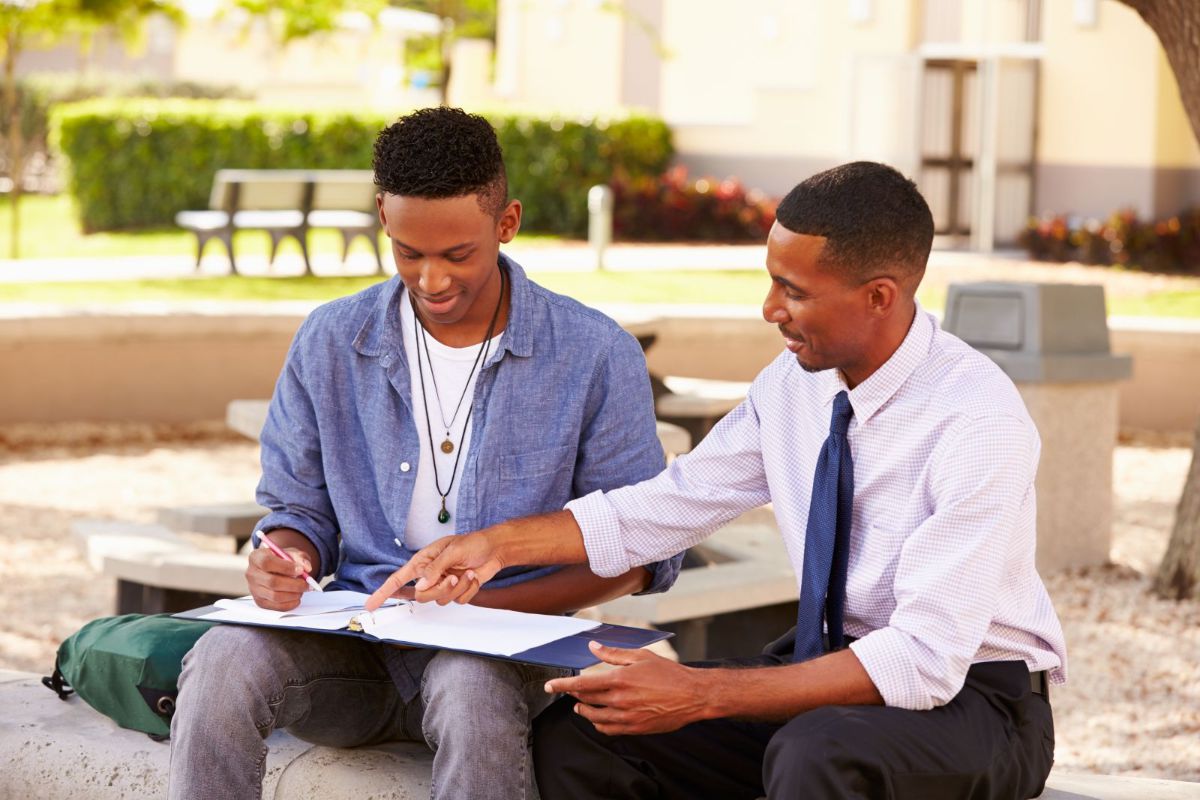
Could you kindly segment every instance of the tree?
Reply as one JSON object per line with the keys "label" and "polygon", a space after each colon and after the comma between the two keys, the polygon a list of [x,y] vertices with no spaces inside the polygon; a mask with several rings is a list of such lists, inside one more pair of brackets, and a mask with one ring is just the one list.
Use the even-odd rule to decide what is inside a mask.
{"label": "tree", "polygon": [[407,43],[406,62],[410,68],[424,68],[437,74],[440,102],[444,105],[447,100],[447,93],[452,66],[451,50],[455,41],[460,38],[484,38],[494,40],[496,24],[496,0],[395,0],[394,5],[434,14],[443,22],[438,34],[413,38]]}
{"label": "tree", "polygon": [[385,0],[234,0],[232,4],[256,17],[261,17],[278,24],[276,34],[284,43],[335,30],[341,15],[348,12],[362,12],[374,19],[387,4]]}
{"label": "tree", "polygon": [[[1200,142],[1200,4],[1192,0],[1120,0],[1137,12],[1155,33],[1163,47],[1180,89],[1181,99],[1195,136]],[[1154,589],[1160,596],[1170,599],[1194,598],[1200,586],[1200,423],[1198,423],[1193,448],[1192,462],[1179,504],[1168,548],[1155,579]]]}
{"label": "tree", "polygon": [[25,156],[16,78],[16,63],[22,52],[29,46],[46,46],[62,40],[68,34],[78,34],[85,43],[100,27],[113,26],[129,41],[136,37],[145,18],[156,13],[163,13],[177,20],[181,15],[175,4],[169,0],[0,0],[0,47],[3,53],[3,89],[0,93],[8,120],[6,135],[8,171],[11,183],[10,196],[10,221],[11,227],[10,258],[18,258],[20,226],[19,205],[22,193]]}
{"label": "tree", "polygon": [[1167,599],[1186,599],[1195,597],[1200,584],[1200,425],[1198,423],[1194,442],[1192,462],[1177,511],[1174,526],[1167,549],[1155,580],[1154,588],[1157,594]]}

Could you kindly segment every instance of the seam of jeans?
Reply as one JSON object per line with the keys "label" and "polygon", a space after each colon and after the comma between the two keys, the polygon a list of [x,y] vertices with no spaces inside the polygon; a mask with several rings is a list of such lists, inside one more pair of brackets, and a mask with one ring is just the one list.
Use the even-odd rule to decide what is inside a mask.
{"label": "seam of jeans", "polygon": [[[428,710],[430,706],[426,696],[426,688],[431,670],[427,668],[422,672],[418,687],[418,695],[420,699],[423,710],[421,724],[421,733],[426,743],[432,750],[436,751],[439,747],[439,743],[434,732],[424,722],[424,711]],[[431,777],[431,797],[435,796],[433,780]]]}
{"label": "seam of jeans", "polygon": [[255,763],[256,785],[260,787],[260,794],[265,777],[265,763],[268,757],[269,749],[264,740],[259,752],[259,756]]}

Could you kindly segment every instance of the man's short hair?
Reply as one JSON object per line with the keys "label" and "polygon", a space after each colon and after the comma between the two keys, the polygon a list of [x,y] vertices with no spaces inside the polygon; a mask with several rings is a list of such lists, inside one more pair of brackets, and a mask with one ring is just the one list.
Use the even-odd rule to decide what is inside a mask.
{"label": "man's short hair", "polygon": [[375,181],[382,191],[395,195],[433,199],[451,198],[477,194],[481,210],[498,218],[507,203],[508,186],[501,149],[492,125],[482,116],[469,114],[458,108],[437,107],[418,110],[401,118],[378,134],[374,147],[373,165]]}
{"label": "man's short hair", "polygon": [[932,245],[934,225],[929,207],[913,182],[891,167],[875,162],[860,161],[845,164],[814,175],[794,187],[778,205],[776,219],[779,224],[793,233],[824,237],[826,241],[820,256],[821,265],[853,283],[864,283],[874,278],[889,275],[914,290],[924,271]]}

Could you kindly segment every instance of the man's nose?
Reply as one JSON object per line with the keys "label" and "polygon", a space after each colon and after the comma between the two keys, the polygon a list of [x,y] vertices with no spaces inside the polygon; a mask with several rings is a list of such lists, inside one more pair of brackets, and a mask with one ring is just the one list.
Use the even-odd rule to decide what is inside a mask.
{"label": "man's nose", "polygon": [[768,292],[762,307],[762,315],[765,321],[774,324],[779,324],[786,323],[789,318],[788,314],[782,303],[778,299],[778,288],[773,286]]}
{"label": "man's nose", "polygon": [[449,287],[449,274],[437,264],[435,259],[425,258],[421,265],[418,284],[423,293],[436,295]]}

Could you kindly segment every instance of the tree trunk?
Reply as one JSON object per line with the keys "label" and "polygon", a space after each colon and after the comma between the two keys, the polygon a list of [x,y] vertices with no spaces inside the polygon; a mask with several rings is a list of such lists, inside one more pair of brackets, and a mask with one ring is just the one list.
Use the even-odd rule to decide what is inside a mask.
{"label": "tree trunk", "polygon": [[7,34],[4,67],[4,100],[9,112],[8,141],[8,159],[11,184],[10,196],[10,258],[17,259],[21,256],[19,243],[20,227],[19,205],[22,187],[23,157],[23,148],[21,129],[21,110],[18,106],[16,89],[15,66],[20,47],[20,35],[14,26]]}
{"label": "tree trunk", "polygon": [[442,0],[438,7],[438,13],[441,24],[437,38],[438,42],[439,66],[439,101],[442,106],[448,105],[449,93],[449,84],[451,69],[452,51],[458,8],[457,3],[452,0]]}
{"label": "tree trunk", "polygon": [[1193,0],[1120,0],[1139,14],[1159,38],[1179,86],[1182,102],[1189,119],[1194,135],[1200,141],[1200,5]]}
{"label": "tree trunk", "polygon": [[[1128,6],[1137,11],[1158,37],[1179,86],[1181,98],[1195,137],[1200,141],[1200,5],[1194,0],[1121,0]],[[1200,424],[1198,424],[1191,467],[1178,507],[1172,536],[1155,582],[1155,592],[1167,599],[1183,599],[1195,597],[1200,584]]]}
{"label": "tree trunk", "polygon": [[1186,599],[1194,597],[1200,584],[1200,424],[1197,424],[1192,461],[1177,511],[1174,527],[1167,550],[1155,581],[1154,590],[1159,596],[1169,599]]}

